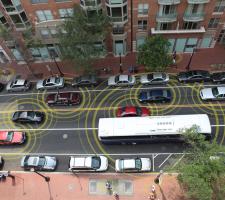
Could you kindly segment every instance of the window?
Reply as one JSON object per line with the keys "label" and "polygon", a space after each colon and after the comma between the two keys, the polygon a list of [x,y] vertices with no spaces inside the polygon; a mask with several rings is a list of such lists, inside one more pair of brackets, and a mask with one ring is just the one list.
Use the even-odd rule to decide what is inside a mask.
{"label": "window", "polygon": [[31,0],[32,5],[33,4],[44,3],[48,3],[48,0]]}
{"label": "window", "polygon": [[198,23],[196,22],[185,22],[183,26],[183,29],[187,29],[185,30],[190,29],[198,29]]}
{"label": "window", "polygon": [[73,0],[55,0],[55,2],[71,2]]}
{"label": "window", "polygon": [[36,11],[36,14],[39,20],[39,22],[43,21],[52,20],[53,18],[52,14],[50,10],[40,10]]}
{"label": "window", "polygon": [[67,8],[69,9],[59,9],[59,12],[60,18],[67,18],[72,16],[73,14],[73,9],[71,8]]}
{"label": "window", "polygon": [[208,28],[217,28],[218,24],[220,20],[220,18],[211,18],[208,25]]}
{"label": "window", "polygon": [[138,14],[141,15],[148,15],[148,11],[149,7],[148,4],[138,4]]}
{"label": "window", "polygon": [[137,48],[138,48],[145,43],[145,37],[143,35],[142,37],[138,37],[137,40]]}
{"label": "window", "polygon": [[214,12],[224,12],[225,8],[225,0],[217,0],[214,10]]}
{"label": "window", "polygon": [[41,35],[43,39],[46,39],[50,37],[49,32],[47,29],[42,29],[41,31]]}
{"label": "window", "polygon": [[141,30],[147,30],[147,20],[138,20],[138,29]]}

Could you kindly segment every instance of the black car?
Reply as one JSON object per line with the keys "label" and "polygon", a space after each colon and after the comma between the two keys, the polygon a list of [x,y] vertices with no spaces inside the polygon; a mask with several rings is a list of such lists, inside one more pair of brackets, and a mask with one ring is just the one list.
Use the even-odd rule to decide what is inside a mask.
{"label": "black car", "polygon": [[83,86],[96,86],[98,84],[97,77],[94,75],[83,75],[85,76],[80,76],[73,79],[72,84],[72,86],[78,86],[76,87]]}
{"label": "black car", "polygon": [[14,112],[14,113],[12,117],[12,121],[14,122],[27,123],[41,123],[44,119],[44,114],[43,112],[35,111],[18,111]]}
{"label": "black car", "polygon": [[168,89],[151,89],[153,90],[149,90],[141,91],[139,95],[139,100],[141,103],[154,102],[162,102],[162,103],[166,102],[170,102],[172,99],[172,95],[170,90]]}
{"label": "black car", "polygon": [[0,83],[0,92],[3,91],[4,87],[4,84]]}
{"label": "black car", "polygon": [[181,72],[178,74],[178,78],[179,82],[196,82],[207,81],[211,81],[211,77],[209,72],[204,70],[193,70],[185,72]]}
{"label": "black car", "polygon": [[4,165],[4,161],[1,155],[0,158],[0,171],[2,169]]}
{"label": "black car", "polygon": [[215,72],[217,73],[213,73],[211,76],[212,81],[215,83],[225,83],[225,72]]}

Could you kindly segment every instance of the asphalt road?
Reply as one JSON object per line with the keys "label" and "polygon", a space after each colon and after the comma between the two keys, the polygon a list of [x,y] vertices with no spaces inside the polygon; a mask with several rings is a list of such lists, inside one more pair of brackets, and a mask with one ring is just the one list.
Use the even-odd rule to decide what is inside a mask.
{"label": "asphalt road", "polygon": [[[76,154],[107,154],[110,160],[111,171],[113,168],[115,158],[134,157],[138,155],[152,158],[153,168],[156,171],[163,168],[168,165],[175,165],[182,157],[182,153],[186,146],[181,143],[163,143],[136,145],[102,145],[97,138],[98,119],[102,117],[115,117],[118,106],[133,105],[144,106],[138,102],[137,97],[138,93],[142,90],[150,88],[139,85],[131,88],[108,88],[105,82],[95,88],[75,88],[67,87],[62,91],[79,91],[82,95],[82,102],[80,106],[62,107],[49,107],[45,104],[45,100],[47,93],[57,92],[56,91],[38,92],[34,89],[25,93],[6,93],[5,91],[0,94],[0,129],[26,129],[28,139],[25,144],[18,146],[0,146],[0,152],[6,161],[4,170],[21,170],[20,166],[20,159],[23,154],[35,154],[56,155],[59,161],[57,171],[67,171],[68,168],[69,156]],[[156,87],[166,87],[170,88],[173,94],[173,101],[168,104],[143,104],[150,109],[152,115],[194,114],[208,114],[212,125],[213,135],[214,139],[220,144],[225,144],[224,138],[225,134],[225,114],[225,102],[203,102],[199,96],[199,91],[205,86],[202,84],[180,84],[175,81],[171,81],[167,86],[153,86]],[[37,125],[14,124],[11,120],[12,113],[16,110],[30,110],[40,110],[46,112],[46,119],[43,124]],[[210,83],[204,85],[209,87]]]}

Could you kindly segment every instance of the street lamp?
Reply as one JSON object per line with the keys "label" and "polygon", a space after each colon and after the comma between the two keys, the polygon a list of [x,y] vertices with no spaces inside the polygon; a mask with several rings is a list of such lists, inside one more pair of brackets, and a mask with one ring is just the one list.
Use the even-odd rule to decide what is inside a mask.
{"label": "street lamp", "polygon": [[54,62],[59,72],[61,77],[65,76],[64,75],[59,66],[57,62],[56,61],[54,52],[50,51],[50,53],[49,51],[50,55]]}
{"label": "street lamp", "polygon": [[187,66],[186,65],[186,70],[189,71],[190,69],[190,67],[192,60],[193,57],[195,52],[196,52],[196,45],[194,45],[193,48],[193,50],[190,58]]}
{"label": "street lamp", "polygon": [[44,178],[46,182],[50,182],[50,177],[46,176],[45,176],[39,172],[37,171],[33,168],[32,168],[29,170],[37,174],[43,178]]}
{"label": "street lamp", "polygon": [[160,178],[163,173],[163,170],[160,170],[160,172],[156,177],[154,180],[155,184],[160,184]]}
{"label": "street lamp", "polygon": [[122,66],[122,65],[121,52],[120,54],[119,52],[120,59],[120,63],[119,67],[120,65],[119,72],[122,73],[123,73]]}

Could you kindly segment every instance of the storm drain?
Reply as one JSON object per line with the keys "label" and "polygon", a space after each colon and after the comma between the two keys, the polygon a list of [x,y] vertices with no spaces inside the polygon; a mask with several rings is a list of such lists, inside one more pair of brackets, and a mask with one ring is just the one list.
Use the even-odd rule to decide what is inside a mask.
{"label": "storm drain", "polygon": [[[96,195],[112,195],[113,191],[120,195],[132,195],[133,193],[133,184],[131,180],[114,180],[116,179],[111,180],[101,179],[99,180],[95,179],[90,179],[89,182],[89,194]],[[109,191],[106,187],[106,183],[109,182],[111,185],[112,189],[110,190]]]}

